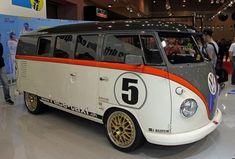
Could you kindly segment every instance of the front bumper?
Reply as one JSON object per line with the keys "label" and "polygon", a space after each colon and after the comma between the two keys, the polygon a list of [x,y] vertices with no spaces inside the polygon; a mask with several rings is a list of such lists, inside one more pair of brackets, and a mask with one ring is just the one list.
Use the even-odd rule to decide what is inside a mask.
{"label": "front bumper", "polygon": [[170,145],[168,146],[175,145],[181,145],[185,144],[192,143],[199,140],[203,138],[209,134],[216,129],[221,122],[222,120],[222,114],[220,110],[218,108],[214,117],[212,121],[205,126],[195,130],[188,132],[176,134],[159,134],[149,133],[145,133],[146,140],[151,143],[155,144],[164,145]]}

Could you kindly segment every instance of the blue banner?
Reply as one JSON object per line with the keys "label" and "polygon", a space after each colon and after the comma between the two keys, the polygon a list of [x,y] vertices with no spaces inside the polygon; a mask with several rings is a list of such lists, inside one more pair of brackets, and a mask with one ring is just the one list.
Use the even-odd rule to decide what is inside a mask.
{"label": "blue banner", "polygon": [[12,4],[15,5],[27,8],[32,8],[32,4],[31,6],[30,0],[12,0]]}
{"label": "blue banner", "polygon": [[[9,75],[10,72],[10,75],[14,71],[12,63],[15,63],[12,59],[12,54],[15,54],[16,49],[18,40],[20,36],[21,35],[27,32],[28,32],[51,27],[59,25],[71,24],[78,23],[84,23],[84,21],[65,20],[51,19],[31,18],[21,17],[2,15],[0,13],[0,32],[1,36],[0,41],[3,44],[4,50],[3,56],[5,63],[6,70]],[[15,0],[15,2],[19,1],[23,1],[21,0]]]}

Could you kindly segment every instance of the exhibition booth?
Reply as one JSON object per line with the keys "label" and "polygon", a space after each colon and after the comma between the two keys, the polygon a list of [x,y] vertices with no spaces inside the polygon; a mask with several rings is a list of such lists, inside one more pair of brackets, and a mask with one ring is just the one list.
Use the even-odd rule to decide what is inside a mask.
{"label": "exhibition booth", "polygon": [[[234,113],[235,91],[233,77],[233,64],[231,59],[235,57],[235,45],[231,39],[235,36],[235,18],[232,12],[235,0],[215,0],[203,1],[183,0],[179,2],[168,0],[161,1],[149,0],[102,0],[2,0],[0,7],[0,49],[2,56],[0,60],[0,80],[2,91],[0,91],[0,159],[35,159],[39,158],[48,159],[56,158],[61,159],[87,158],[92,159],[120,158],[124,159],[177,158],[200,158],[204,159],[213,158],[223,159],[235,157],[234,146],[235,122]],[[234,55],[231,49],[234,44]],[[233,57],[229,57],[229,51]]]}

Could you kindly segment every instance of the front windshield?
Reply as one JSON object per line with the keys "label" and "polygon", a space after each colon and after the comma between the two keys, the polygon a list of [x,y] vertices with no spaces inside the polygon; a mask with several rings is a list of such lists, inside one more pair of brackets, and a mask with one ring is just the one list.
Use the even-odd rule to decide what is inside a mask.
{"label": "front windshield", "polygon": [[165,53],[167,56],[170,63],[174,64],[191,63],[195,63],[202,62],[203,60],[203,58],[193,38],[190,34],[174,33],[159,33],[160,41],[161,39],[161,44],[164,49]]}

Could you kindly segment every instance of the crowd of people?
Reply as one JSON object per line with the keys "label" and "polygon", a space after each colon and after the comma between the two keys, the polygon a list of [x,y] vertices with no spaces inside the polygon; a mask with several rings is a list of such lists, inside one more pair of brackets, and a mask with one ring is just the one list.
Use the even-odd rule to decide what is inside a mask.
{"label": "crowd of people", "polygon": [[227,40],[224,38],[220,39],[222,40],[218,40],[216,41],[219,47],[219,53],[221,60],[221,61],[225,61],[226,62],[230,60],[229,55],[229,49],[232,43],[232,40]]}
{"label": "crowd of people", "polygon": [[[218,57],[219,59],[218,60],[222,62],[226,62],[230,61],[229,53],[229,49],[233,41],[231,40],[227,40],[223,38],[220,40],[213,40],[214,45],[216,42],[217,53],[219,57]],[[198,42],[201,52],[207,57],[208,54],[206,53],[208,48],[207,49],[209,43],[209,50],[211,48],[213,50],[215,49],[210,47],[214,47],[210,44],[213,37],[213,31],[210,29],[205,29],[203,32],[203,36],[200,37],[200,39],[198,39]],[[208,38],[210,39],[207,39]]]}
{"label": "crowd of people", "polygon": [[198,40],[198,42],[200,50],[204,55],[207,59],[211,60],[211,61],[214,66],[216,71],[218,71],[223,67],[223,63],[231,61],[232,62],[233,70],[232,74],[231,83],[233,85],[235,85],[235,38],[234,36],[234,41],[230,40],[227,40],[227,42],[224,38],[220,40],[214,40],[213,37],[213,31],[210,29],[204,29],[202,33],[203,33],[201,37]]}

